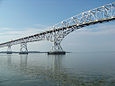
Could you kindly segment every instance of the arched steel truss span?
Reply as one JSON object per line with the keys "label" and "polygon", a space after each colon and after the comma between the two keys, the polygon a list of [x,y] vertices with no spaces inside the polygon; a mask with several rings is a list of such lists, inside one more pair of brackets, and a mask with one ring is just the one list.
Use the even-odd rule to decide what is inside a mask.
{"label": "arched steel truss span", "polygon": [[25,51],[29,51],[27,49],[27,43],[30,42],[45,40],[47,40],[51,42],[53,42],[54,46],[53,44],[52,50],[55,51],[63,51],[63,50],[60,44],[61,42],[64,38],[66,36],[70,33],[83,27],[95,24],[107,22],[114,20],[115,20],[115,2],[108,4],[94,9],[92,10],[87,11],[74,16],[68,19],[64,20],[61,22],[60,22],[49,28],[51,30],[46,31],[36,34],[26,37],[21,38],[14,40],[3,43],[0,44],[0,47],[6,47],[6,45],[9,49],[7,50],[11,50],[11,46],[14,45],[21,44],[20,52],[21,51],[22,53],[24,49],[24,53]]}

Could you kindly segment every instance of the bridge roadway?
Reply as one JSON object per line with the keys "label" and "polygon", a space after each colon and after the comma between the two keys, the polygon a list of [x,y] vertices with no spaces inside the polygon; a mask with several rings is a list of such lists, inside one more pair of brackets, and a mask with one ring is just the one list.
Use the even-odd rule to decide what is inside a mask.
{"label": "bridge roadway", "polygon": [[27,45],[28,42],[32,42],[36,41],[47,40],[51,42],[53,42],[54,45],[52,47],[52,52],[55,51],[59,51],[63,52],[63,50],[60,44],[64,37],[68,35],[70,33],[83,27],[84,27],[95,24],[107,22],[114,20],[115,20],[115,2],[108,4],[95,9],[91,10],[81,13],[78,15],[72,17],[57,24],[53,26],[52,26],[50,30],[46,31],[40,33],[25,37],[14,40],[13,40],[3,43],[0,44],[0,48],[3,47],[8,47],[8,52],[11,52],[11,46],[14,45],[21,44],[20,52],[28,52]]}
{"label": "bridge roadway", "polygon": [[[3,43],[0,44],[0,47],[3,47],[8,46],[9,43],[11,43],[11,45],[21,44],[22,41],[20,40],[26,40],[26,42],[31,42],[38,41],[42,41],[38,39],[34,39],[34,37],[38,36],[39,37],[41,35],[49,34],[50,33],[62,30],[65,30],[69,28],[75,27],[83,27],[95,24],[100,23],[106,22],[110,21],[115,20],[115,17],[111,17],[113,18],[107,18],[95,21],[91,22],[89,22],[82,24],[76,25],[78,24],[70,26],[56,29],[43,32],[42,32],[38,34],[32,35],[27,37],[21,38],[14,40]],[[29,40],[29,39],[33,39],[34,40]],[[79,29],[81,28],[77,28]]]}

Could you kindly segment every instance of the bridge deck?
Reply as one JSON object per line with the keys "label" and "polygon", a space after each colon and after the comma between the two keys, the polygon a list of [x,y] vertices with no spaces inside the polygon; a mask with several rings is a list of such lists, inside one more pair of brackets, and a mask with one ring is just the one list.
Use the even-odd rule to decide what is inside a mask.
{"label": "bridge deck", "polygon": [[[14,43],[14,45],[16,44],[13,42],[17,42],[15,43],[18,44],[22,41],[20,40],[28,39],[38,36],[43,35],[54,32],[62,30],[65,30],[69,28],[76,27],[82,27],[91,25],[99,23],[107,22],[110,21],[115,20],[115,15],[114,17],[106,18],[100,20],[88,22],[81,24],[77,24],[66,27],[55,29],[43,32],[29,36],[22,38],[21,38],[14,40],[3,43],[0,44],[0,47],[8,46],[6,45],[10,43]],[[34,42],[32,41],[25,41],[28,42]],[[33,41],[37,41],[39,40],[35,40]],[[18,41],[19,41],[19,42],[18,43]]]}
{"label": "bridge deck", "polygon": [[[40,41],[46,39],[49,41],[50,38],[50,41],[53,40],[52,42],[57,41],[55,40],[59,41],[56,39],[58,38],[60,41],[60,35],[61,34],[65,34],[63,35],[61,35],[62,37],[63,36],[61,40],[67,35],[71,32],[75,30],[79,29],[83,27],[99,23],[107,22],[110,21],[115,20],[115,2],[108,4],[94,9],[81,13],[70,18],[58,23],[59,24],[54,25],[51,30],[45,31],[40,33],[25,37],[14,40],[13,40],[6,42],[0,44],[0,47],[2,47],[14,45],[24,43],[32,42],[36,41]],[[61,33],[59,35],[59,31]],[[53,29],[54,28],[56,29]],[[57,38],[56,37],[57,35]]]}

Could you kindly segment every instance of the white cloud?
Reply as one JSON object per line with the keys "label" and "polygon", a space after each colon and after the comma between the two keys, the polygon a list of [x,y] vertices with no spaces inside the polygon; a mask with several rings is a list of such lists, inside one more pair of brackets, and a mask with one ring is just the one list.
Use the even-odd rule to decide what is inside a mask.
{"label": "white cloud", "polygon": [[42,24],[34,24],[34,26],[43,28],[47,28],[47,26]]}
{"label": "white cloud", "polygon": [[2,42],[12,40],[23,37],[35,34],[39,33],[43,30],[40,29],[34,28],[23,28],[23,30],[21,29],[20,31],[18,28],[18,30],[11,28],[0,28],[1,32],[0,30],[0,42]]}

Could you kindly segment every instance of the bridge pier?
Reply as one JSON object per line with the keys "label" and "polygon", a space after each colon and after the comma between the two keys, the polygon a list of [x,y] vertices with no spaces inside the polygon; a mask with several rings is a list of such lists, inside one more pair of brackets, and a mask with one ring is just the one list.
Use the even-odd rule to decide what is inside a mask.
{"label": "bridge pier", "polygon": [[12,54],[11,45],[9,43],[7,50],[7,54]]}
{"label": "bridge pier", "polygon": [[49,53],[48,51],[48,55],[65,55],[66,54],[65,50],[64,52],[61,46],[59,41],[59,43],[55,42],[54,43],[53,47],[52,45],[52,49]]}
{"label": "bridge pier", "polygon": [[28,54],[27,43],[28,42],[22,42],[20,46],[20,50],[19,54]]}

